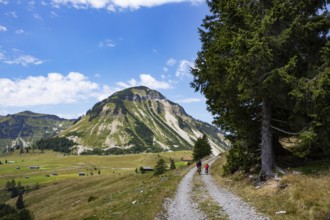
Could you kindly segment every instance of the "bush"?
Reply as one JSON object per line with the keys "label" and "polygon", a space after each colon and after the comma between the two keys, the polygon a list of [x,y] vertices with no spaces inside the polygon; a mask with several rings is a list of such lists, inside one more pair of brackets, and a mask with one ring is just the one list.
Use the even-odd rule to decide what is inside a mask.
{"label": "bush", "polygon": [[238,141],[234,143],[232,147],[229,151],[227,157],[227,162],[224,166],[224,174],[227,175],[239,170],[246,172],[249,172],[252,167],[256,164],[258,164],[258,160],[255,152],[254,152],[246,146],[245,146],[242,142]]}

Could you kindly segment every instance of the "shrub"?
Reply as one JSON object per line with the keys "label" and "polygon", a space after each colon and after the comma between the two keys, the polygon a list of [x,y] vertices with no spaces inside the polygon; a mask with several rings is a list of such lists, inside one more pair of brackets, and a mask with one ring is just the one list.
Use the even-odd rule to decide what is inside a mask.
{"label": "shrub", "polygon": [[257,158],[255,153],[241,142],[237,140],[233,145],[231,149],[229,150],[227,158],[227,162],[224,166],[224,174],[227,175],[239,170],[246,172],[250,172],[248,171],[256,164],[258,164]]}

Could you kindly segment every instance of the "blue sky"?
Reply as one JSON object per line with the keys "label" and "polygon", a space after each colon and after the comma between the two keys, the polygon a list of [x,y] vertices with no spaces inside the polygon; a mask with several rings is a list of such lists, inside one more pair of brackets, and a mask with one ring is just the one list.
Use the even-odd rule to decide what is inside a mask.
{"label": "blue sky", "polygon": [[198,29],[202,23],[202,19],[208,14],[208,8],[203,0],[45,0],[36,1],[19,0],[0,0],[0,115],[11,114],[25,110],[43,113],[54,114],[67,118],[76,118],[83,114],[97,102],[122,89],[133,86],[145,85],[160,92],[168,98],[184,107],[187,113],[200,120],[208,122],[212,122],[212,116],[206,109],[205,98],[199,93],[195,93],[193,88],[189,85],[192,79],[189,69],[193,64],[201,45],[199,38]]}

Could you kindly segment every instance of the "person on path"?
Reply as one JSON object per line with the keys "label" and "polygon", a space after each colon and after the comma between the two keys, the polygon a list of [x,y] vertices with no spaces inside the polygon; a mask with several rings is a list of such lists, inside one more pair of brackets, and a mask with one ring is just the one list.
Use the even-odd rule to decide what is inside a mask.
{"label": "person on path", "polygon": [[199,159],[196,164],[197,168],[197,171],[200,175],[201,173],[201,169],[202,163],[200,159]]}
{"label": "person on path", "polygon": [[205,169],[205,173],[208,174],[209,166],[209,164],[207,162],[204,167]]}

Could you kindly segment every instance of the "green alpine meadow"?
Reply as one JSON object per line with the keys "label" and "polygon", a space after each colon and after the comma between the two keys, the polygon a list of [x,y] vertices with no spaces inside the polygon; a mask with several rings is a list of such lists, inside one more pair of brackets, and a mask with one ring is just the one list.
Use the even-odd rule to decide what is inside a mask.
{"label": "green alpine meadow", "polygon": [[330,2],[325,0],[140,0],[129,1],[107,0],[78,0],[18,1],[0,0],[0,220],[241,220],[330,220]]}

